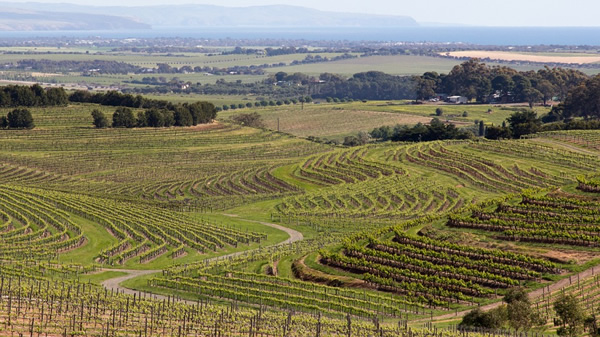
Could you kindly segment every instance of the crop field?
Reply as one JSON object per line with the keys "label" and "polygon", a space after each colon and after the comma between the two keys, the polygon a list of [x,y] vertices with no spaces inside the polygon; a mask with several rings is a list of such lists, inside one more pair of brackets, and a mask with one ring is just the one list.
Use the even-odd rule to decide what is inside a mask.
{"label": "crop field", "polygon": [[[435,71],[439,73],[447,73],[456,65],[460,64],[461,61],[449,59],[427,56],[399,55],[394,56],[374,56],[362,57],[355,59],[342,60],[326,63],[297,65],[279,68],[276,71],[283,71],[289,73],[301,72],[313,75],[329,72],[350,76],[355,73],[370,71],[379,71],[395,75],[421,75],[426,72],[431,71]],[[539,68],[523,66],[515,66],[514,68],[518,70],[536,70]],[[493,61],[490,65],[494,65]]]}
{"label": "crop field", "polygon": [[[292,61],[305,59],[306,55],[295,54],[275,56],[253,55],[215,55],[200,53],[157,54],[139,53],[120,53],[112,52],[110,53],[98,53],[92,54],[92,59],[99,60],[123,62],[139,66],[151,68],[155,68],[158,63],[165,63],[174,66],[180,67],[185,65],[193,67],[198,66],[207,66],[224,68],[234,66],[246,66],[268,64],[291,63]],[[27,59],[69,60],[78,61],[90,60],[90,55],[83,53],[47,53],[25,54],[2,53],[0,48],[0,63],[16,62],[20,60]],[[315,53],[311,56],[332,57],[342,55],[342,53]]]}
{"label": "crop field", "polygon": [[[336,103],[319,102],[319,104],[289,105],[274,107],[265,107],[223,111],[219,113],[219,119],[225,121],[234,115],[241,113],[256,112],[260,114],[268,129],[276,130],[279,124],[279,131],[302,137],[313,136],[327,138],[340,139],[344,136],[362,131],[368,132],[377,127],[388,125],[413,125],[419,123],[427,124],[432,118],[437,118],[454,124],[458,127],[467,127],[476,126],[481,120],[487,125],[501,125],[504,120],[523,106],[464,105],[436,104],[411,104],[407,101],[368,101],[364,102]],[[540,116],[549,112],[549,107],[539,107],[533,108]],[[439,107],[443,110],[442,116],[436,116],[436,111]],[[183,100],[185,96],[173,98]],[[242,100],[237,102],[246,102]]]}
{"label": "crop field", "polygon": [[492,51],[459,51],[447,53],[447,55],[455,57],[463,57],[478,58],[482,59],[487,58],[494,60],[513,61],[524,61],[544,63],[584,64],[589,63],[596,63],[600,62],[600,58],[597,54],[573,53],[544,53],[522,53],[514,52]]}
{"label": "crop field", "polygon": [[[242,112],[258,112],[262,117],[268,129],[276,130],[279,125],[279,131],[302,137],[314,136],[319,137],[338,137],[361,131],[369,131],[376,127],[384,125],[394,125],[398,124],[409,125],[420,123],[428,124],[432,117],[421,116],[371,109],[371,105],[366,105],[361,103],[341,104],[323,104],[290,105],[278,107],[252,108],[241,111],[227,111],[220,114],[221,120]],[[364,105],[364,110],[358,109]],[[335,128],[330,127],[335,124]]]}
{"label": "crop field", "polygon": [[[327,103],[244,109],[220,113],[218,121],[193,127],[94,129],[90,112],[97,108],[110,117],[116,108],[91,104],[30,108],[37,127],[29,130],[0,130],[0,335],[171,336],[473,336],[448,325],[473,307],[496,305],[508,290],[519,285],[536,294],[544,289],[542,298],[533,297],[552,334],[554,313],[549,300],[563,290],[594,299],[599,288],[597,278],[581,276],[575,287],[574,278],[598,265],[600,193],[590,188],[598,185],[598,132],[584,131],[541,134],[532,139],[492,141],[482,139],[417,143],[374,143],[351,148],[309,141],[303,137],[340,137],[383,125],[426,123],[434,116],[437,106],[381,102]],[[521,107],[461,106],[443,105],[443,118],[455,121],[458,126],[471,126],[478,120],[495,124]],[[229,123],[232,114],[255,111],[264,116],[268,129],[251,128]],[[428,322],[455,315],[436,326]],[[189,97],[174,97],[183,103]]]}

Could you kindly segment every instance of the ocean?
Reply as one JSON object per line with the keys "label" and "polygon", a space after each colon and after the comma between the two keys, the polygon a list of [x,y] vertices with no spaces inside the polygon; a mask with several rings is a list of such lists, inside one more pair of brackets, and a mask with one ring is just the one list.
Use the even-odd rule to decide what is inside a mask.
{"label": "ocean", "polygon": [[163,27],[149,30],[129,31],[54,31],[0,32],[0,39],[7,38],[61,37],[62,36],[83,38],[93,36],[109,38],[183,37],[212,39],[219,38],[246,39],[285,39],[371,41],[404,42],[465,43],[484,45],[502,45],[506,46],[517,45],[585,45],[600,46],[600,27],[404,27],[400,28],[314,27],[293,28],[237,27],[213,27],[191,28]]}

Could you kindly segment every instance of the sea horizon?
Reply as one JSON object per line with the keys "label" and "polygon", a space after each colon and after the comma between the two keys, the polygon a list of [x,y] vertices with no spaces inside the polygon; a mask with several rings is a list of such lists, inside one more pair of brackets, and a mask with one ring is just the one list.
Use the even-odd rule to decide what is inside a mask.
{"label": "sea horizon", "polygon": [[448,27],[438,26],[434,27],[426,26],[419,27],[304,27],[164,27],[142,30],[108,31],[6,31],[0,32],[0,39],[58,37],[72,37],[81,38],[90,37],[113,38],[140,38],[167,37],[219,39],[281,39],[314,41],[319,40],[375,41],[388,42],[458,43],[486,45],[522,46],[527,45],[572,45],[600,46],[600,27],[494,27],[456,26]]}

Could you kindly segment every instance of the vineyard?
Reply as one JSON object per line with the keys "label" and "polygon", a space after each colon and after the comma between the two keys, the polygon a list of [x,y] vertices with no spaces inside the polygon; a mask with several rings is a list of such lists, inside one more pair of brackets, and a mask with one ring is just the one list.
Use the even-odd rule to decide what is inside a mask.
{"label": "vineyard", "polygon": [[600,213],[600,198],[573,195],[559,191],[539,196],[532,192],[528,192],[521,194],[519,202],[515,204],[504,202],[485,204],[471,207],[468,214],[453,214],[449,218],[446,226],[479,230],[494,233],[494,237],[502,240],[590,247],[598,247],[600,243],[600,223],[598,217]]}
{"label": "vineyard", "polygon": [[[600,241],[600,195],[598,191],[598,154],[593,146],[544,134],[534,139],[503,141],[476,140],[370,144],[351,148],[314,142],[282,133],[219,122],[188,128],[93,129],[89,112],[97,108],[109,114],[109,108],[88,104],[77,104],[64,107],[31,109],[37,126],[30,130],[3,130],[0,134],[0,336],[20,336],[387,336],[426,337],[480,335],[430,325],[436,316],[455,315],[448,322],[457,323],[463,310],[497,303],[511,289],[520,285],[531,291],[547,290],[541,300],[536,298],[536,308],[550,322],[554,316],[550,307],[558,289],[549,288],[598,263],[595,257]],[[600,293],[597,278],[579,280],[564,289],[586,299]],[[120,277],[126,278],[116,289],[102,287]],[[592,312],[593,300],[585,309]]]}
{"label": "vineyard", "polygon": [[390,229],[394,236],[389,240],[383,240],[370,236],[365,239],[360,235],[346,241],[339,252],[321,252],[316,262],[328,267],[331,271],[342,270],[363,280],[375,289],[405,296],[426,306],[449,310],[458,306],[479,303],[483,300],[496,297],[505,289],[516,286],[525,281],[540,281],[542,275],[560,273],[559,268],[554,264],[545,260],[533,258],[525,255],[489,249],[477,248],[406,234],[403,227]]}

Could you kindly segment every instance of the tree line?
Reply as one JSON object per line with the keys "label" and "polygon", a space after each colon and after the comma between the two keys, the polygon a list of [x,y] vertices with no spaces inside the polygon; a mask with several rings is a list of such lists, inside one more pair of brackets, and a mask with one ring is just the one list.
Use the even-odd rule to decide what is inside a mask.
{"label": "tree line", "polygon": [[0,107],[25,107],[48,106],[59,106],[68,104],[69,100],[66,92],[62,87],[45,89],[37,84],[31,86],[11,85],[5,86],[0,88]]}
{"label": "tree line", "polygon": [[529,71],[521,72],[505,66],[489,66],[476,59],[472,59],[454,67],[448,74],[439,74],[435,72],[427,72],[420,76],[414,78],[416,89],[416,99],[424,100],[435,97],[440,93],[463,96],[481,103],[498,102],[502,103],[521,102],[535,103],[541,101],[545,104],[554,98],[562,101],[566,98],[569,91],[589,79],[586,74],[574,69],[552,68],[546,67],[537,71]]}
{"label": "tree line", "polygon": [[[109,91],[105,93],[97,93],[93,94],[86,91],[77,91],[70,96],[72,102],[94,103],[102,105],[118,107],[115,111],[112,117],[112,123],[110,123],[105,115],[99,109],[92,112],[93,123],[96,128],[115,127],[123,127],[127,128],[142,127],[194,126],[198,124],[203,124],[208,123],[215,119],[217,114],[217,109],[211,102],[200,101],[193,103],[186,103],[174,104],[170,102],[162,100],[157,100],[145,98],[139,95],[135,96],[128,94],[124,94],[114,91]],[[132,108],[141,109],[146,109],[137,113],[137,117],[133,112]]]}
{"label": "tree line", "polygon": [[14,67],[15,69],[28,70],[51,73],[62,72],[100,73],[105,74],[125,74],[139,72],[142,68],[128,63],[116,61],[100,60],[82,61],[68,60],[30,59],[23,60],[19,60]]}
{"label": "tree line", "polygon": [[383,141],[399,141],[412,142],[429,141],[455,139],[472,139],[474,136],[471,132],[458,129],[454,124],[446,124],[437,118],[433,118],[429,125],[419,123],[411,127],[399,124],[394,127],[388,126],[383,126],[372,130],[369,134],[371,138]]}
{"label": "tree line", "polygon": [[0,116],[0,129],[31,129],[35,127],[33,118],[30,111],[28,109],[20,108],[11,111],[5,116]]}

